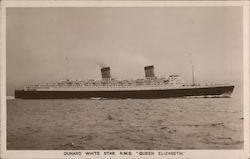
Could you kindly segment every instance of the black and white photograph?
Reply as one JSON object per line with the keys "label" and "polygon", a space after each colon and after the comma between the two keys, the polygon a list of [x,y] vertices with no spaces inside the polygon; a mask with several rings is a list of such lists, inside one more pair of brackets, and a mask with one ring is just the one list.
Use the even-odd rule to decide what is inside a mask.
{"label": "black and white photograph", "polygon": [[[6,151],[17,150],[63,150],[65,157],[90,150],[108,150],[112,153],[123,150],[127,150],[128,156],[134,149],[139,157],[148,157],[155,154],[154,150],[176,151],[184,158],[182,152],[186,150],[238,150],[243,152],[245,143],[244,136],[244,123],[246,119],[244,115],[244,101],[247,96],[244,91],[244,74],[250,72],[244,72],[244,20],[243,7],[230,5],[220,6],[137,6],[122,6],[118,6],[46,7],[5,7],[5,23],[6,91],[6,146]],[[160,156],[168,158],[172,156]],[[225,159],[230,156],[224,155]]]}

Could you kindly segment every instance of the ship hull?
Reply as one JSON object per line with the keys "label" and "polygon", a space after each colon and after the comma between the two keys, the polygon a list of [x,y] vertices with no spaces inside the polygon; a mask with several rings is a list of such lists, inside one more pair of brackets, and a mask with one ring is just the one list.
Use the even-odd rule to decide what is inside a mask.
{"label": "ship hull", "polygon": [[97,98],[104,99],[125,99],[129,98],[142,99],[149,99],[166,98],[189,97],[195,96],[212,97],[230,97],[232,92],[233,92],[234,86],[230,85],[231,86],[221,86],[205,87],[185,88],[177,89],[179,88],[173,89],[150,90],[119,90],[111,91],[107,90],[105,91],[75,91],[71,90],[63,91],[55,91],[51,90],[47,91],[31,91],[19,90],[15,90],[15,98],[26,99],[74,99],[72,98],[81,99],[93,99]]}

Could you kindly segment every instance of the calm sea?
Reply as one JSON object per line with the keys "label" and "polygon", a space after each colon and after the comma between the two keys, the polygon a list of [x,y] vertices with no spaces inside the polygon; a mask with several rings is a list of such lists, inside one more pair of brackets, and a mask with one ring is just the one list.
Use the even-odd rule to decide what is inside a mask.
{"label": "calm sea", "polygon": [[231,98],[187,98],[165,99],[154,99],[146,100],[138,99],[116,100],[78,100],[74,99],[66,100],[21,100],[19,99],[7,100],[7,149],[12,150],[43,150],[74,149],[88,150],[95,149],[101,150],[110,149],[144,149],[151,150],[155,149],[159,150],[174,149],[239,149],[243,148],[243,108],[242,101],[238,98],[233,97]]}

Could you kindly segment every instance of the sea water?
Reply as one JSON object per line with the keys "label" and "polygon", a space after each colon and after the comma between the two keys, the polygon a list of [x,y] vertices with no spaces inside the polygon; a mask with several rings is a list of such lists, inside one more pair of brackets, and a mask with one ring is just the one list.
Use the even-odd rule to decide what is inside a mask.
{"label": "sea water", "polygon": [[116,100],[92,100],[81,99],[25,100],[17,99],[7,100],[7,149],[12,150],[61,150],[65,149],[76,150],[116,150],[123,149],[130,150],[134,149],[141,150],[160,150],[183,149],[243,149],[243,101],[239,98],[233,97],[231,98],[183,98],[161,99],[138,99]]}

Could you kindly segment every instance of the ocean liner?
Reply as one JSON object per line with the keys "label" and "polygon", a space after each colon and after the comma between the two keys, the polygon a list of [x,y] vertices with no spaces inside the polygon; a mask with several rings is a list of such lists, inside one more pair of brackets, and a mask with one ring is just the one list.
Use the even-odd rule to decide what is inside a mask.
{"label": "ocean liner", "polygon": [[133,98],[144,99],[163,98],[186,97],[198,96],[201,97],[230,97],[234,89],[234,85],[224,84],[207,84],[201,85],[195,84],[193,79],[193,84],[187,85],[179,75],[170,75],[169,77],[157,78],[154,72],[154,65],[144,66],[145,74],[145,78],[141,79],[131,80],[118,80],[111,77],[111,71],[110,67],[105,67],[101,68],[102,80],[77,80],[73,81],[68,79],[52,83],[40,83],[33,85],[25,86],[23,90],[15,90],[15,98],[28,99],[67,99],[74,98],[97,99],[126,99]]}

